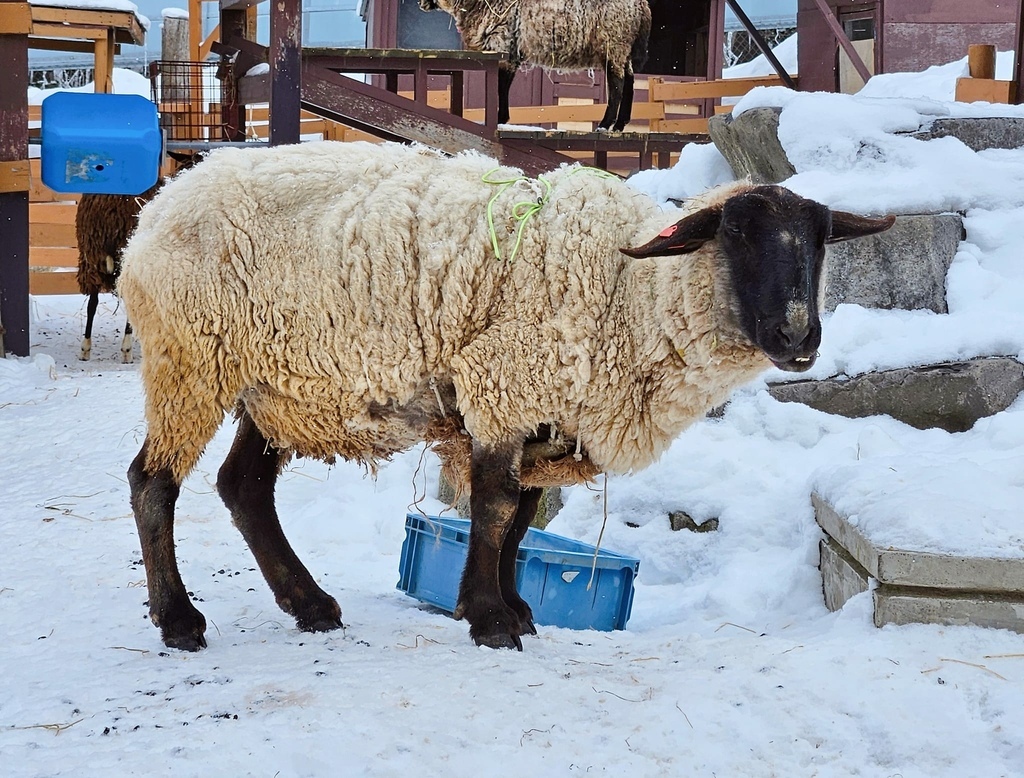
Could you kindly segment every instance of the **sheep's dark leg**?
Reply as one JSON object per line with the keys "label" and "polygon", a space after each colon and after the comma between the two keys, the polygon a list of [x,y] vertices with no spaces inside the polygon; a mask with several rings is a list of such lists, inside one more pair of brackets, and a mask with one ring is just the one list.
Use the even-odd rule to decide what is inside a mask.
{"label": "sheep's dark leg", "polygon": [[608,130],[613,128],[617,131],[621,130],[623,126],[616,122],[623,94],[624,78],[622,73],[609,62],[606,66],[606,79],[608,94],[608,103],[606,111],[598,126],[598,130]]}
{"label": "sheep's dark leg", "polygon": [[520,544],[526,533],[532,520],[536,515],[542,492],[540,488],[522,489],[516,514],[501,549],[498,574],[502,596],[506,604],[517,613],[520,623],[520,634],[536,634],[531,607],[519,596],[516,585],[516,560]]}
{"label": "sheep's dark leg", "polygon": [[513,524],[520,502],[519,472],[522,455],[522,440],[490,447],[474,442],[471,461],[471,528],[467,559],[462,578],[455,614],[457,618],[466,618],[470,625],[470,635],[477,644],[497,648],[522,648],[520,637],[523,631],[519,616],[505,601],[499,580],[500,558],[510,528]]}
{"label": "sheep's dark leg", "polygon": [[80,360],[87,361],[91,358],[91,339],[94,320],[98,305],[98,292],[94,291],[89,293],[87,304],[87,314],[85,330],[80,353]]}
{"label": "sheep's dark leg", "polygon": [[623,82],[623,87],[618,112],[618,118],[613,128],[616,131],[622,131],[630,121],[631,117],[634,95],[634,75],[631,68],[626,71]]}
{"label": "sheep's dark leg", "polygon": [[328,631],[341,627],[341,611],[336,600],[321,589],[291,548],[281,528],[274,503],[274,489],[280,461],[280,452],[271,446],[247,413],[242,412],[233,446],[218,473],[217,489],[254,556],[280,607],[294,617],[300,630],[311,632]]}
{"label": "sheep's dark leg", "polygon": [[122,363],[129,364],[133,362],[133,342],[132,329],[130,321],[126,320],[124,334],[121,345]]}
{"label": "sheep's dark leg", "polygon": [[498,75],[498,115],[497,120],[498,124],[504,124],[509,122],[510,116],[509,92],[516,71],[513,69],[503,68],[499,68]]}
{"label": "sheep's dark leg", "polygon": [[181,487],[168,468],[151,473],[145,471],[148,438],[128,470],[132,506],[140,539],[148,586],[150,615],[154,624],[160,628],[163,641],[169,647],[190,651],[196,651],[207,646],[204,634],[206,626],[205,618],[192,604],[185,589],[176,563],[173,532],[174,507]]}

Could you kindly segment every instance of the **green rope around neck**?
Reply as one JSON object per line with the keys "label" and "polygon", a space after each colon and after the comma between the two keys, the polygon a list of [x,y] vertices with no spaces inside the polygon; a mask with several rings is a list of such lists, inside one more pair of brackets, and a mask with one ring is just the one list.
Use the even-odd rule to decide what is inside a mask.
{"label": "green rope around neck", "polygon": [[[539,174],[535,180],[544,186],[543,194],[531,200],[523,200],[516,203],[511,207],[510,218],[518,223],[514,245],[508,258],[509,264],[513,261],[519,249],[526,222],[548,202],[552,187],[550,182]],[[522,175],[505,179],[494,179],[491,175],[502,168],[496,166],[483,175],[481,180],[485,183],[499,187],[488,203],[486,211],[487,221],[492,247],[498,262],[502,260],[498,238],[494,224],[494,205],[498,198],[510,187],[520,182],[532,183],[533,179]],[[601,169],[583,166],[570,169],[569,175],[584,172],[606,178],[618,178],[615,175]]]}

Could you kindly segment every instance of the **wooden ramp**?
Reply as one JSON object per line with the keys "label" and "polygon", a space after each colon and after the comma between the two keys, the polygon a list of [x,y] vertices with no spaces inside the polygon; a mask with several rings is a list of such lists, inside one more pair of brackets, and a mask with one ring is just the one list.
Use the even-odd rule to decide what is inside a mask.
{"label": "wooden ramp", "polygon": [[[423,88],[414,90],[426,96],[426,78],[429,73],[441,72],[450,74],[455,67],[464,65],[469,59],[450,60],[440,57],[424,57],[378,58],[371,62],[364,60],[365,52],[347,56],[326,50],[304,50],[301,81],[301,105],[307,111],[389,140],[420,143],[451,153],[472,149],[499,159],[506,164],[520,168],[530,175],[535,175],[574,160],[551,149],[518,139],[503,140],[496,132],[496,125],[479,124],[453,112],[440,109],[382,88],[350,78],[343,72],[370,72],[369,66],[380,69],[384,62],[396,63],[400,69],[411,69],[414,76],[422,76]],[[495,59],[494,68],[496,86],[497,63]]]}

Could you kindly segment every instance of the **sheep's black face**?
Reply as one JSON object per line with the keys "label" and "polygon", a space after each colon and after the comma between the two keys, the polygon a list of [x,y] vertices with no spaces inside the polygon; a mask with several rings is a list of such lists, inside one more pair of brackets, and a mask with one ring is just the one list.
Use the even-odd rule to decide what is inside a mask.
{"label": "sheep's black face", "polygon": [[721,204],[690,214],[641,247],[621,249],[626,255],[637,258],[687,254],[716,239],[727,267],[736,322],[745,336],[762,350],[778,368],[801,373],[813,366],[821,339],[819,304],[825,244],[886,231],[895,221],[893,215],[875,220],[828,208],[777,186],[760,186],[740,191]]}
{"label": "sheep's black face", "polygon": [[737,305],[736,312],[742,332],[780,369],[797,372],[808,370],[814,363],[821,340],[819,295],[826,242],[830,234],[831,216],[828,208],[778,187],[759,187],[728,200],[723,206],[718,238],[727,260]]}
{"label": "sheep's black face", "polygon": [[419,5],[421,10],[427,12],[438,9],[438,5],[436,0],[419,0]]}

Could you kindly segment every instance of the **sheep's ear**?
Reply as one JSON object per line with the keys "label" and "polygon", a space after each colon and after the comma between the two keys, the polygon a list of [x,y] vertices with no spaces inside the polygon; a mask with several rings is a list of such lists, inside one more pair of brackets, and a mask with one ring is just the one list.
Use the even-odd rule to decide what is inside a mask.
{"label": "sheep's ear", "polygon": [[895,221],[895,215],[889,215],[877,219],[860,216],[842,211],[831,211],[832,222],[831,231],[825,243],[835,243],[882,232],[890,228]]}
{"label": "sheep's ear", "polygon": [[634,248],[620,248],[621,252],[633,258],[646,258],[689,253],[696,250],[716,236],[721,220],[722,211],[721,206],[707,208],[687,216],[664,230],[652,240],[641,246]]}

